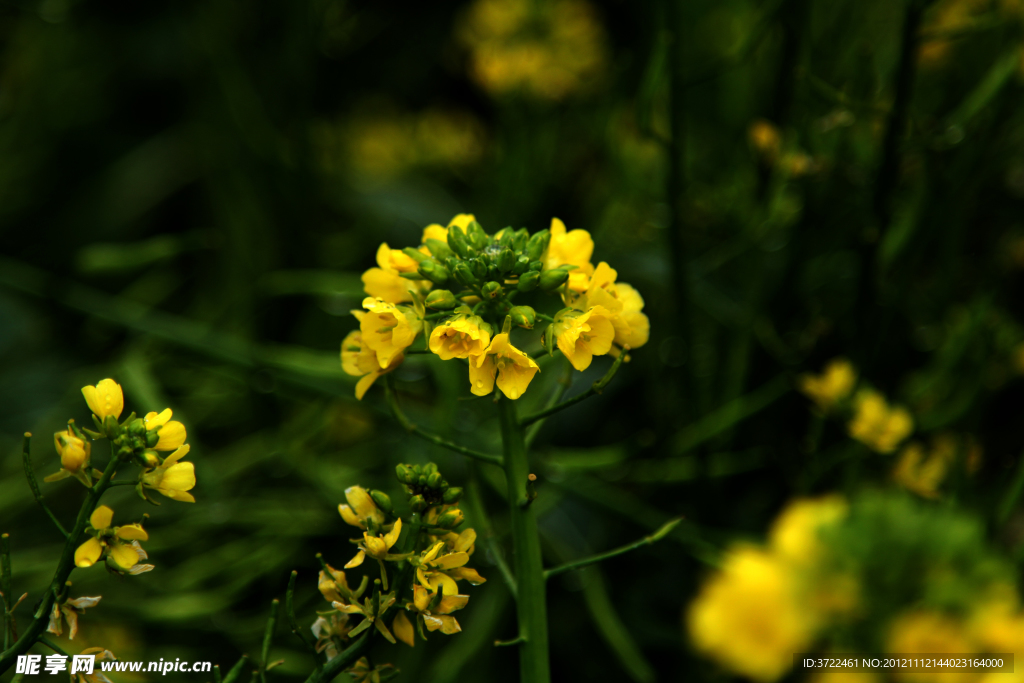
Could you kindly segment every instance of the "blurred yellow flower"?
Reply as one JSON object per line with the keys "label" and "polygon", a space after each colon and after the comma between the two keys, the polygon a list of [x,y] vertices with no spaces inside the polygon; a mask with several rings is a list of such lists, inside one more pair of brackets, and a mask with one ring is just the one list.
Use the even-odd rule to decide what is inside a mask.
{"label": "blurred yellow flower", "polygon": [[102,421],[108,416],[119,418],[124,406],[122,388],[113,379],[103,379],[95,386],[90,385],[82,388],[82,392],[89,407],[94,415]]}
{"label": "blurred yellow flower", "polygon": [[779,557],[754,547],[736,547],[726,555],[721,570],[709,579],[689,609],[687,619],[689,634],[696,648],[716,660],[729,671],[765,682],[777,680],[791,668],[794,654],[803,651],[810,645],[814,631],[813,617],[798,598],[793,573]]}
{"label": "blurred yellow flower", "polygon": [[[400,354],[392,358],[390,365],[382,370],[378,361],[376,352],[363,343],[361,330],[353,330],[344,339],[341,346],[341,358],[342,368],[345,373],[360,378],[356,383],[355,395],[358,400],[362,399],[366,392],[378,377],[393,371],[404,361],[404,355]],[[352,311],[360,322],[364,315],[364,311]]]}
{"label": "blurred yellow flower", "polygon": [[555,316],[553,326],[558,347],[576,370],[583,371],[589,367],[594,356],[607,354],[611,349],[615,334],[611,313],[602,306],[593,306],[584,311],[566,308]]}
{"label": "blurred yellow flower", "polygon": [[158,466],[143,473],[140,482],[143,487],[152,489],[169,498],[184,502],[195,502],[194,497],[188,493],[196,484],[193,462],[179,462],[181,458],[189,453],[190,446],[186,444],[180,447],[170,455]]}
{"label": "blurred yellow flower", "polygon": [[491,340],[489,328],[480,317],[470,314],[467,307],[464,312],[458,313],[435,327],[429,338],[429,349],[443,360],[450,360],[454,358],[468,358],[472,356],[479,356],[485,352]]}
{"label": "blurred yellow flower", "polygon": [[751,144],[758,153],[770,161],[775,160],[781,151],[782,143],[781,135],[776,127],[768,121],[763,119],[758,119],[751,124],[748,131],[748,136]]}
{"label": "blurred yellow flower", "polygon": [[828,411],[832,409],[852,392],[857,380],[856,370],[848,360],[840,358],[830,361],[820,376],[807,373],[800,375],[798,379],[798,389],[814,402],[821,411]]}
{"label": "blurred yellow flower", "polygon": [[855,406],[855,416],[848,425],[849,435],[876,451],[882,453],[892,453],[904,439],[912,433],[914,425],[913,419],[908,411],[900,406],[890,406],[882,395],[874,390],[864,389],[857,393],[854,400]]}
{"label": "blurred yellow flower", "polygon": [[[898,615],[891,623],[886,643],[886,652],[893,653],[963,654],[978,652],[978,645],[970,639],[961,620],[939,612],[927,610],[917,610]],[[956,672],[937,670],[933,672],[909,673],[896,670],[895,675],[897,680],[924,683],[931,681],[949,683],[963,683],[979,678],[977,673]]]}
{"label": "blurred yellow flower", "polygon": [[363,273],[362,278],[365,292],[372,298],[393,304],[414,301],[414,292],[422,291],[420,283],[400,276],[399,271],[393,266],[393,251],[386,243],[382,243],[378,250],[376,258],[379,267],[369,269]]}
{"label": "blurred yellow flower", "polygon": [[413,308],[395,305],[378,298],[366,297],[361,304],[368,311],[359,316],[363,343],[375,352],[380,369],[388,369],[396,358],[402,355],[404,351],[414,340],[419,333],[422,326],[421,318]]}
{"label": "blurred yellow flower", "polygon": [[775,520],[769,533],[769,541],[772,550],[788,561],[799,564],[812,564],[820,560],[824,550],[821,540],[821,532],[826,527],[835,524],[844,518],[848,511],[848,504],[842,496],[830,495],[815,499],[798,499],[790,503]]}
{"label": "blurred yellow flower", "polygon": [[91,532],[97,534],[80,545],[75,553],[75,564],[79,567],[89,567],[96,563],[105,552],[121,569],[130,570],[144,558],[131,542],[148,540],[148,535],[139,523],[116,527],[111,527],[113,511],[109,506],[100,506],[95,509],[90,517]]}
{"label": "blurred yellow flower", "polygon": [[498,387],[506,397],[512,400],[518,399],[526,390],[533,378],[539,370],[537,363],[526,354],[511,344],[507,332],[494,336],[485,352],[469,359],[469,372],[472,394],[484,397],[493,391],[496,377]]}
{"label": "blurred yellow flower", "polygon": [[181,422],[170,420],[173,412],[168,408],[160,413],[152,412],[148,413],[143,419],[144,424],[147,431],[156,431],[159,439],[153,449],[163,451],[173,451],[180,447],[187,438],[185,427]]}
{"label": "blurred yellow flower", "polygon": [[604,32],[590,5],[580,0],[554,0],[544,3],[533,3],[528,0],[477,0],[470,7],[460,24],[458,34],[461,41],[469,50],[471,75],[484,89],[497,96],[518,93],[542,100],[559,100],[592,87],[604,70],[607,61]]}

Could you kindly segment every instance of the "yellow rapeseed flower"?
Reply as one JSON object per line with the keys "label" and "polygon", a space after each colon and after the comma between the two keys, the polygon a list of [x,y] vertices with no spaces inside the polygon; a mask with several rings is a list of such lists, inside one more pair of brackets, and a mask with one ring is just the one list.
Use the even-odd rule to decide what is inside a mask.
{"label": "yellow rapeseed flower", "polygon": [[346,569],[353,568],[361,565],[367,555],[377,560],[380,567],[383,590],[388,590],[388,581],[386,569],[384,564],[384,560],[394,560],[405,559],[405,555],[391,555],[390,551],[400,536],[402,525],[401,518],[397,518],[390,531],[382,535],[372,535],[368,532],[363,532],[363,538],[358,544],[359,552],[345,565]]}
{"label": "yellow rapeseed flower", "polygon": [[370,529],[374,531],[382,526],[385,521],[384,513],[379,509],[367,490],[359,486],[353,486],[345,489],[345,496],[348,504],[339,504],[339,512],[346,523],[364,530]]}
{"label": "yellow rapeseed flower", "polygon": [[644,302],[638,291],[626,283],[616,283],[618,273],[605,262],[600,262],[589,277],[580,293],[566,298],[566,303],[579,310],[585,310],[594,306],[603,306],[611,315],[615,333],[614,343],[621,347],[628,346],[632,349],[639,348],[648,342],[650,329],[648,317],[642,312]]}
{"label": "yellow rapeseed flower", "polygon": [[511,344],[507,333],[502,333],[493,337],[485,353],[470,358],[469,371],[472,394],[485,397],[494,390],[496,374],[498,387],[506,397],[512,400],[518,399],[525,391],[539,369],[537,363],[526,354]]}
{"label": "yellow rapeseed flower", "polygon": [[[366,392],[379,377],[396,369],[404,361],[404,354],[399,354],[393,357],[390,364],[387,368],[382,369],[378,361],[376,352],[364,344],[361,330],[354,330],[347,335],[341,346],[341,360],[343,371],[347,374],[361,378],[356,382],[355,395],[358,400],[362,399]],[[364,311],[352,311],[360,322],[364,315]]]}
{"label": "yellow rapeseed flower", "polygon": [[95,416],[102,422],[108,415],[118,419],[124,407],[123,393],[121,387],[113,380],[108,378],[100,381],[97,385],[83,387],[82,392],[89,407]]}
{"label": "yellow rapeseed flower", "polygon": [[708,581],[690,607],[687,618],[691,640],[697,648],[731,671],[765,683],[777,680],[791,668],[794,653],[804,651],[810,645],[814,631],[813,618],[797,597],[793,573],[785,563],[774,555],[754,547],[738,547],[727,554],[721,570]]}
{"label": "yellow rapeseed flower", "polygon": [[163,451],[172,451],[177,449],[183,444],[187,437],[184,425],[180,422],[171,420],[172,410],[168,408],[160,413],[152,412],[148,413],[143,419],[144,424],[147,431],[156,431],[159,439],[153,449]]}
{"label": "yellow rapeseed flower", "polygon": [[90,467],[91,443],[87,440],[77,435],[70,425],[65,431],[55,432],[54,439],[55,447],[61,459],[61,470],[45,477],[43,481],[50,482],[57,481],[71,476],[75,477],[88,487],[93,486],[89,471]]}
{"label": "yellow rapeseed flower", "polygon": [[186,444],[180,447],[170,455],[158,466],[143,473],[140,482],[143,487],[151,489],[171,499],[186,502],[195,502],[194,497],[188,493],[196,484],[193,462],[179,462],[181,458],[188,454],[190,446]]}
{"label": "yellow rapeseed flower", "polygon": [[545,258],[544,269],[552,269],[564,265],[574,265],[578,267],[570,271],[568,283],[569,289],[578,292],[583,291],[586,287],[589,276],[593,273],[594,269],[590,261],[594,250],[594,242],[589,232],[582,229],[576,229],[567,232],[566,226],[559,218],[553,218],[551,222],[549,243]]}
{"label": "yellow rapeseed flower", "polygon": [[[905,613],[898,616],[891,622],[886,643],[886,653],[928,653],[936,655],[973,653],[979,651],[977,643],[973,642],[961,620],[940,612],[924,609]],[[964,683],[978,678],[976,673],[954,672],[938,670],[933,672],[907,673],[896,670],[895,675],[897,680],[912,681],[920,683],[931,681],[946,683]]]}
{"label": "yellow rapeseed flower", "polygon": [[440,540],[423,552],[415,562],[417,567],[417,579],[421,585],[433,592],[442,591],[446,594],[453,595],[458,592],[456,581],[450,576],[449,572],[463,567],[469,560],[469,555],[464,551],[459,551],[441,554],[446,547],[446,542]]}
{"label": "yellow rapeseed flower", "polygon": [[[422,620],[428,631],[440,631],[444,634],[449,635],[462,631],[460,625],[451,613],[465,607],[469,599],[467,595],[452,594],[433,592],[416,583],[413,587],[413,601],[406,604],[406,610],[414,613]],[[407,619],[396,617],[395,624],[397,637],[412,647],[414,643],[412,626]],[[399,614],[404,617],[404,613]]]}
{"label": "yellow rapeseed flower", "polygon": [[483,354],[490,343],[491,337],[489,326],[485,324],[482,318],[469,314],[468,309],[464,312],[457,314],[435,327],[429,338],[429,349],[443,360],[450,360],[454,358],[467,358]]}
{"label": "yellow rapeseed flower", "polygon": [[840,358],[832,360],[826,367],[821,375],[803,374],[798,378],[798,389],[809,398],[823,411],[829,411],[852,392],[857,380],[856,370],[848,360]]}
{"label": "yellow rapeseed flower", "polygon": [[901,406],[890,407],[883,396],[876,391],[865,389],[855,395],[855,416],[848,426],[849,434],[879,453],[892,453],[904,439],[912,433],[914,424],[910,413]]}
{"label": "yellow rapeseed flower", "polygon": [[[369,269],[363,273],[362,278],[365,292],[371,297],[393,304],[414,301],[414,293],[422,291],[421,282],[401,277],[395,263],[395,252],[386,243],[382,243],[377,252],[377,258],[378,267]],[[414,260],[398,251],[403,259]],[[402,266],[408,266],[407,261],[397,261]]]}
{"label": "yellow rapeseed flower", "polygon": [[109,506],[100,506],[95,509],[90,518],[91,531],[96,534],[80,545],[75,553],[75,564],[79,567],[89,567],[96,563],[105,552],[121,569],[130,570],[138,564],[140,559],[145,559],[131,542],[148,540],[148,535],[139,523],[116,527],[111,527],[113,511]]}
{"label": "yellow rapeseed flower", "polygon": [[[435,538],[444,542],[447,553],[464,553],[471,557],[475,549],[475,543],[477,535],[474,529],[468,528],[458,534],[452,532]],[[472,585],[479,585],[488,581],[474,569],[463,565],[463,566],[445,569],[446,574],[457,581],[466,580]]]}
{"label": "yellow rapeseed flower", "polygon": [[576,370],[582,371],[589,367],[594,356],[607,354],[611,349],[615,334],[611,313],[602,306],[593,306],[585,311],[573,309],[564,309],[555,316],[553,325],[558,347]]}
{"label": "yellow rapeseed flower", "polygon": [[774,521],[769,534],[771,549],[781,557],[793,563],[811,565],[821,558],[824,549],[820,538],[823,529],[842,520],[848,512],[848,504],[842,496],[830,495],[815,499],[798,499],[790,503]]}
{"label": "yellow rapeseed flower", "polygon": [[421,316],[413,308],[395,305],[379,298],[368,297],[363,300],[362,305],[368,311],[361,316],[360,325],[363,343],[375,352],[380,369],[387,369],[397,357],[403,354],[404,350],[414,341],[422,326]]}

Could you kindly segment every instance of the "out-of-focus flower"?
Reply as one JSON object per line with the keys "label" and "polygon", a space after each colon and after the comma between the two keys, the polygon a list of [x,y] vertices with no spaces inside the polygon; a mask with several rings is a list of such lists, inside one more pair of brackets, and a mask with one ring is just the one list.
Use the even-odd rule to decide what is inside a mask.
{"label": "out-of-focus flower", "polygon": [[349,624],[349,615],[342,612],[335,612],[325,616],[319,616],[310,628],[315,639],[316,637],[315,649],[317,653],[325,652],[328,661],[337,656],[343,646],[344,642],[352,628]]}
{"label": "out-of-focus flower", "polygon": [[963,470],[968,474],[975,472],[980,465],[982,455],[980,446],[969,437],[946,433],[934,437],[927,452],[922,444],[915,442],[907,444],[901,451],[892,473],[893,478],[899,485],[912,492],[925,498],[938,499],[940,486],[956,463],[961,450]]}
{"label": "out-of-focus flower", "polygon": [[[962,621],[949,615],[934,611],[921,609],[898,615],[891,623],[886,643],[887,653],[930,653],[935,655],[972,653],[978,651],[978,645],[971,640]],[[941,671],[918,673],[907,673],[896,670],[895,675],[898,680],[922,682],[928,681],[962,683],[976,679],[977,673]]]}
{"label": "out-of-focus flower", "polygon": [[378,665],[371,667],[369,661],[366,657],[362,657],[350,668],[344,671],[356,683],[379,683],[390,679],[397,674],[397,670],[392,664],[388,663]]}
{"label": "out-of-focus flower", "polygon": [[848,511],[848,504],[842,496],[830,495],[816,499],[799,499],[790,503],[776,519],[771,527],[769,538],[772,550],[788,561],[799,564],[812,564],[820,560],[824,550],[821,538],[822,530],[844,518]]}
{"label": "out-of-focus flower", "polygon": [[[981,15],[989,10],[991,3],[987,0],[943,0],[929,13],[930,19],[922,31],[926,37],[921,43],[918,50],[918,59],[921,65],[928,67],[938,67],[946,62],[955,42],[954,33],[959,29],[967,28]],[[944,33],[952,34],[943,38]]]}
{"label": "out-of-focus flower", "polygon": [[493,95],[502,96],[515,93],[542,100],[558,100],[591,89],[604,71],[607,60],[604,31],[591,6],[582,0],[554,0],[543,3],[533,3],[528,0],[477,0],[470,7],[457,28],[459,39],[469,50],[471,75],[478,84]]}
{"label": "out-of-focus flower", "polygon": [[695,646],[731,671],[759,681],[775,681],[792,667],[794,653],[804,651],[811,641],[814,631],[813,617],[799,599],[793,573],[779,557],[754,547],[738,547],[728,553],[719,572],[710,578],[689,608],[687,620],[691,640]]}
{"label": "out-of-focus flower", "polygon": [[857,380],[857,373],[853,366],[848,360],[840,358],[830,361],[820,376],[808,373],[802,374],[798,379],[799,390],[814,402],[821,411],[828,411],[832,409],[852,392]]}
{"label": "out-of-focus flower", "polygon": [[[360,401],[367,391],[379,377],[396,369],[404,360],[404,354],[399,354],[393,357],[388,367],[382,369],[378,361],[376,352],[364,344],[361,330],[353,330],[344,339],[341,346],[341,358],[342,368],[345,373],[352,376],[359,377],[355,389],[355,396]],[[364,311],[353,311],[359,321],[363,319]]]}
{"label": "out-of-focus flower", "polygon": [[78,672],[70,675],[72,683],[112,683],[110,679],[103,673],[101,662],[112,662],[117,661],[116,656],[111,652],[102,647],[90,647],[81,651],[80,655],[92,655],[94,658],[94,664],[92,673]]}
{"label": "out-of-focus flower", "polygon": [[779,156],[782,146],[782,137],[777,128],[771,123],[763,119],[758,119],[751,124],[748,131],[748,135],[751,145],[757,153],[769,161],[774,161]]}
{"label": "out-of-focus flower", "polygon": [[913,431],[914,423],[910,413],[901,406],[890,406],[881,394],[868,388],[857,393],[854,400],[855,414],[848,426],[849,435],[876,451],[882,453],[892,453],[900,444]]}

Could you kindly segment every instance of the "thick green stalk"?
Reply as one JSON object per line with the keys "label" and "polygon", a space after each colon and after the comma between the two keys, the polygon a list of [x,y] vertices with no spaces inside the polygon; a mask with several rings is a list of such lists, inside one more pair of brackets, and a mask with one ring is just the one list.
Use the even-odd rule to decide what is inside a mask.
{"label": "thick green stalk", "polygon": [[523,432],[516,415],[515,402],[502,398],[498,403],[504,454],[504,465],[507,481],[517,589],[517,610],[519,635],[523,640],[520,645],[520,680],[524,683],[550,683],[550,677],[544,571],[536,516],[527,491],[529,469]]}

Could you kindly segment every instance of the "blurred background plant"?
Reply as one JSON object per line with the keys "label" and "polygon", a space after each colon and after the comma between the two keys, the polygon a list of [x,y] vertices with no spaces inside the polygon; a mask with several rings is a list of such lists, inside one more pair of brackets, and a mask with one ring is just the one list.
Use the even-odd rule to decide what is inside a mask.
{"label": "blurred background plant", "polygon": [[[793,622],[793,633],[818,645],[890,646],[885,634],[974,630],[983,572],[1013,585],[1024,557],[1024,438],[1017,426],[1024,398],[1024,222],[1024,114],[1019,107],[1024,41],[1021,4],[1007,0],[587,2],[442,2],[400,7],[341,0],[247,4],[236,0],[141,4],[35,0],[0,5],[3,46],[0,99],[0,375],[0,519],[10,538],[16,582],[37,599],[62,541],[40,515],[21,471],[21,434],[51,434],[82,411],[78,387],[116,377],[130,404],[173,409],[188,426],[198,505],[152,507],[146,526],[153,573],[108,591],[84,573],[75,595],[103,595],[103,610],[83,623],[77,638],[128,659],[186,658],[228,664],[259,651],[269,598],[282,596],[291,570],[298,570],[297,612],[319,609],[316,551],[338,567],[352,554],[336,509],[351,482],[386,490],[397,464],[433,462],[472,493],[466,520],[481,534],[473,565],[490,578],[510,546],[500,520],[502,480],[393,427],[379,391],[357,404],[338,352],[363,294],[360,278],[380,243],[412,244],[425,226],[471,211],[487,226],[548,227],[552,215],[593,234],[597,252],[644,295],[652,340],[600,395],[552,418],[532,438],[544,552],[552,565],[634,540],[680,514],[687,519],[662,542],[549,582],[554,680],[712,680],[729,671],[768,680],[786,669],[734,667],[689,630],[692,611],[729,566],[755,573],[762,603],[795,572],[760,543],[793,498],[841,494],[850,511],[829,539],[861,539],[831,560],[867,582],[880,556],[908,577],[919,563],[945,552],[967,584],[896,579],[879,592],[859,587],[860,617],[829,622],[846,637]],[[430,681],[515,680],[515,652],[490,642],[513,637],[511,600],[502,581],[492,581],[459,620],[464,632],[434,648],[403,649],[393,661],[405,676]],[[497,452],[499,430],[490,405],[452,399],[466,379],[459,369],[411,356],[393,375],[410,418],[482,451]],[[802,375],[819,376],[839,356],[847,359],[855,377],[834,401],[804,396]],[[298,640],[280,632],[270,655],[280,681],[308,674],[311,661]],[[932,534],[902,555],[888,554],[903,535],[945,521],[964,533]],[[39,478],[56,471],[57,455],[38,447],[34,463]],[[534,406],[556,389],[561,373],[541,371]],[[62,520],[74,516],[74,502],[47,492],[47,501]],[[571,398],[602,375],[596,363],[568,391]]]}

